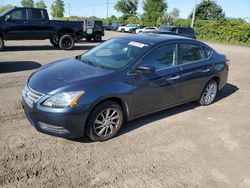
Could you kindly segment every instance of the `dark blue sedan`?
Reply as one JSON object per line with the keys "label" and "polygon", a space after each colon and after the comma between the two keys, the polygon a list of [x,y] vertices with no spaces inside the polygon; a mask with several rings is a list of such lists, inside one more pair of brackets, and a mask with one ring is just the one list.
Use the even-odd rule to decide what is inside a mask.
{"label": "dark blue sedan", "polygon": [[219,90],[225,86],[228,76],[228,61],[225,55],[220,54],[210,47],[203,43],[195,40],[177,36],[152,34],[145,34],[143,35],[131,35],[114,38],[105,42],[82,55],[57,61],[46,65],[34,72],[28,79],[23,91],[23,99],[22,103],[27,117],[31,123],[38,131],[49,134],[69,138],[74,138],[86,135],[93,141],[103,141],[112,138],[118,131],[124,122],[177,105],[192,101],[197,101],[202,105],[208,105],[213,102]]}

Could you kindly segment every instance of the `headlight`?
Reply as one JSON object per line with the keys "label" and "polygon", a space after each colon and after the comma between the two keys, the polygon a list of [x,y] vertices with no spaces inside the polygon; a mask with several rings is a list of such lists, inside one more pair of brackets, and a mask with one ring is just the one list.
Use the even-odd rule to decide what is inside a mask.
{"label": "headlight", "polygon": [[71,107],[76,105],[78,100],[84,93],[84,91],[78,91],[76,92],[65,92],[56,94],[48,98],[43,104],[45,106],[55,108],[64,108]]}

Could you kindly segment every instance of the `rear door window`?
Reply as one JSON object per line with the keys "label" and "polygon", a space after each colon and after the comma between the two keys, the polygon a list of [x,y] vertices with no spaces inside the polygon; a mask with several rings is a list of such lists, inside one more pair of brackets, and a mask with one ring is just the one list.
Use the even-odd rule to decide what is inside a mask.
{"label": "rear door window", "polygon": [[195,44],[187,43],[183,43],[179,45],[181,46],[180,47],[181,55],[180,53],[181,59],[181,64],[185,64],[187,63],[194,62],[206,59],[207,57],[207,53],[206,55],[205,48],[203,46]]}
{"label": "rear door window", "polygon": [[44,18],[42,10],[38,9],[31,9],[31,19],[34,20],[43,20]]}

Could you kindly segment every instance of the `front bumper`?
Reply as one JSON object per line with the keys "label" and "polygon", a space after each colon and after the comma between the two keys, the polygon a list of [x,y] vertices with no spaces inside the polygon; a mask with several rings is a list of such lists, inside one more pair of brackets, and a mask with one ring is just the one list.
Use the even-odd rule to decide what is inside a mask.
{"label": "front bumper", "polygon": [[38,104],[34,104],[33,108],[29,106],[23,98],[22,100],[22,105],[25,112],[25,114],[30,123],[40,132],[51,135],[66,138],[76,138],[84,136],[84,134],[85,124],[87,119],[88,113],[79,107],[75,107],[72,109],[56,109],[44,107]]}

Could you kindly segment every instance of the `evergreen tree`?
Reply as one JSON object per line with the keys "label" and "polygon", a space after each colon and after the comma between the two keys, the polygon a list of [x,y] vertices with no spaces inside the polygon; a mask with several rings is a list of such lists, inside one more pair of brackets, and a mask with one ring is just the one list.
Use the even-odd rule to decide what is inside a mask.
{"label": "evergreen tree", "polygon": [[45,4],[44,0],[41,0],[37,2],[36,5],[37,8],[42,8],[43,9],[47,8]]}
{"label": "evergreen tree", "polygon": [[[199,19],[206,20],[217,20],[225,18],[225,15],[222,8],[213,0],[203,0],[202,2],[197,5],[196,10],[195,17]],[[192,14],[194,13],[191,13],[189,17],[192,18]]]}

